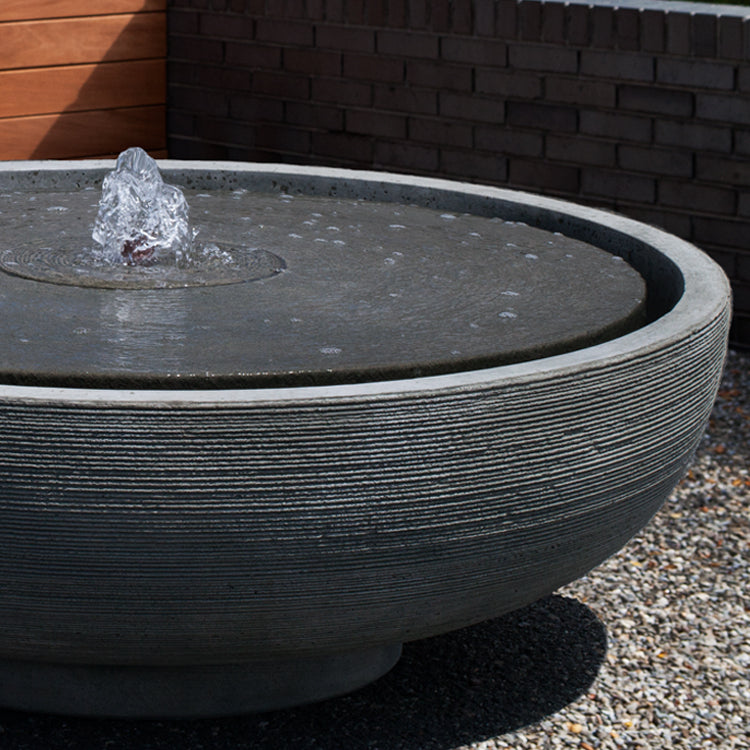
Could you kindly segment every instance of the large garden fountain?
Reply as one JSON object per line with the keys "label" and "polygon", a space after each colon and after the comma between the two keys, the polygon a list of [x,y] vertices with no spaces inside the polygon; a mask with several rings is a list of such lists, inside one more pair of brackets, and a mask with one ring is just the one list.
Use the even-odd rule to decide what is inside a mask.
{"label": "large garden fountain", "polygon": [[[160,203],[173,229],[147,220],[123,235],[118,207],[130,188],[104,183],[109,210],[99,208],[100,188],[112,162],[6,163],[0,167],[0,694],[3,705],[32,710],[126,716],[211,715],[288,706],[345,692],[377,678],[396,663],[403,643],[484,620],[530,603],[590,570],[620,548],[656,512],[686,468],[711,410],[725,355],[730,303],[725,275],[703,252],[663,232],[611,214],[516,192],[425,178],[318,168],[164,161],[165,182],[182,187],[187,198],[158,180],[146,203]],[[121,157],[120,172],[152,171],[139,154]]]}

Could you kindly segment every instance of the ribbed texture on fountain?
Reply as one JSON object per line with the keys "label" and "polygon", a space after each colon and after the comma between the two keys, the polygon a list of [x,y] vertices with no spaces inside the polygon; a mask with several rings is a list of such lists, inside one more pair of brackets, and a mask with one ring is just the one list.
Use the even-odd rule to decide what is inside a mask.
{"label": "ribbed texture on fountain", "polygon": [[722,369],[728,322],[728,305],[718,315],[663,348],[653,347],[562,371],[550,370],[463,387],[313,400],[197,405],[0,401],[0,628],[3,657],[61,662],[137,664],[219,663],[339,651],[420,638],[495,616],[531,601],[578,577],[619,549],[658,509],[686,468],[708,418]]}

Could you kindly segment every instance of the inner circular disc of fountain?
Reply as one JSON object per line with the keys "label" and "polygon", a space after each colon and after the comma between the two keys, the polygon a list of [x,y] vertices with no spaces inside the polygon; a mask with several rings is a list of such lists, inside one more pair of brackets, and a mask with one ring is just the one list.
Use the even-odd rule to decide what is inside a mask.
{"label": "inner circular disc of fountain", "polygon": [[211,286],[249,282],[269,277],[284,270],[284,260],[262,249],[214,243],[197,247],[192,258],[186,262],[166,265],[140,265],[114,264],[93,254],[91,247],[40,247],[35,244],[19,242],[11,248],[0,251],[0,269],[11,275],[43,282],[75,286],[114,289],[171,289],[198,286]]}
{"label": "inner circular disc of fountain", "polygon": [[93,188],[70,192],[13,193],[4,196],[4,231],[0,239],[1,381],[5,383],[83,387],[208,388],[333,384],[421,376],[505,364],[569,351],[620,336],[644,324],[646,288],[643,279],[627,262],[590,244],[514,222],[417,206],[344,198],[236,191],[186,191],[193,224],[216,257],[202,267],[131,267],[99,264],[86,257],[99,195]]}

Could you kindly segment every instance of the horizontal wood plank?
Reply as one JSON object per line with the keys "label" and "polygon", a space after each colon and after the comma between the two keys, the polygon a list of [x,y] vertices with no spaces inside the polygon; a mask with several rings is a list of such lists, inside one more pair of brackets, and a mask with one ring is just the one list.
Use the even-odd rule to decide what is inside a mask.
{"label": "horizontal wood plank", "polygon": [[166,56],[166,13],[149,13],[82,18],[19,22],[0,24],[0,69],[14,69],[107,61],[141,59]]}
{"label": "horizontal wood plank", "polygon": [[61,67],[0,71],[0,117],[12,117],[53,113],[162,104],[166,102],[166,62],[162,59],[153,60],[118,62]]}
{"label": "horizontal wood plank", "polygon": [[120,13],[132,13],[148,11],[166,11],[166,0],[97,0],[93,2],[89,0],[0,0],[0,22],[8,21],[100,15]]}
{"label": "horizontal wood plank", "polygon": [[21,159],[72,158],[116,154],[130,146],[137,145],[149,151],[166,149],[165,106],[160,106],[67,113],[55,115],[0,119],[0,160]]}

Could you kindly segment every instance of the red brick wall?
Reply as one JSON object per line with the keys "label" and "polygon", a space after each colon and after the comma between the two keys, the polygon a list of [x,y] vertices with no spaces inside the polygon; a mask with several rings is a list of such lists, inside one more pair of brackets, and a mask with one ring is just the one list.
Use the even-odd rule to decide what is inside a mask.
{"label": "red brick wall", "polygon": [[325,164],[433,174],[530,190],[614,209],[672,231],[711,252],[732,278],[735,296],[734,341],[750,345],[750,8],[725,7],[718,16],[707,6],[649,2],[641,9],[603,0],[592,6],[550,1],[478,0],[171,0],[169,9],[168,130],[170,155],[179,158],[209,158]]}

